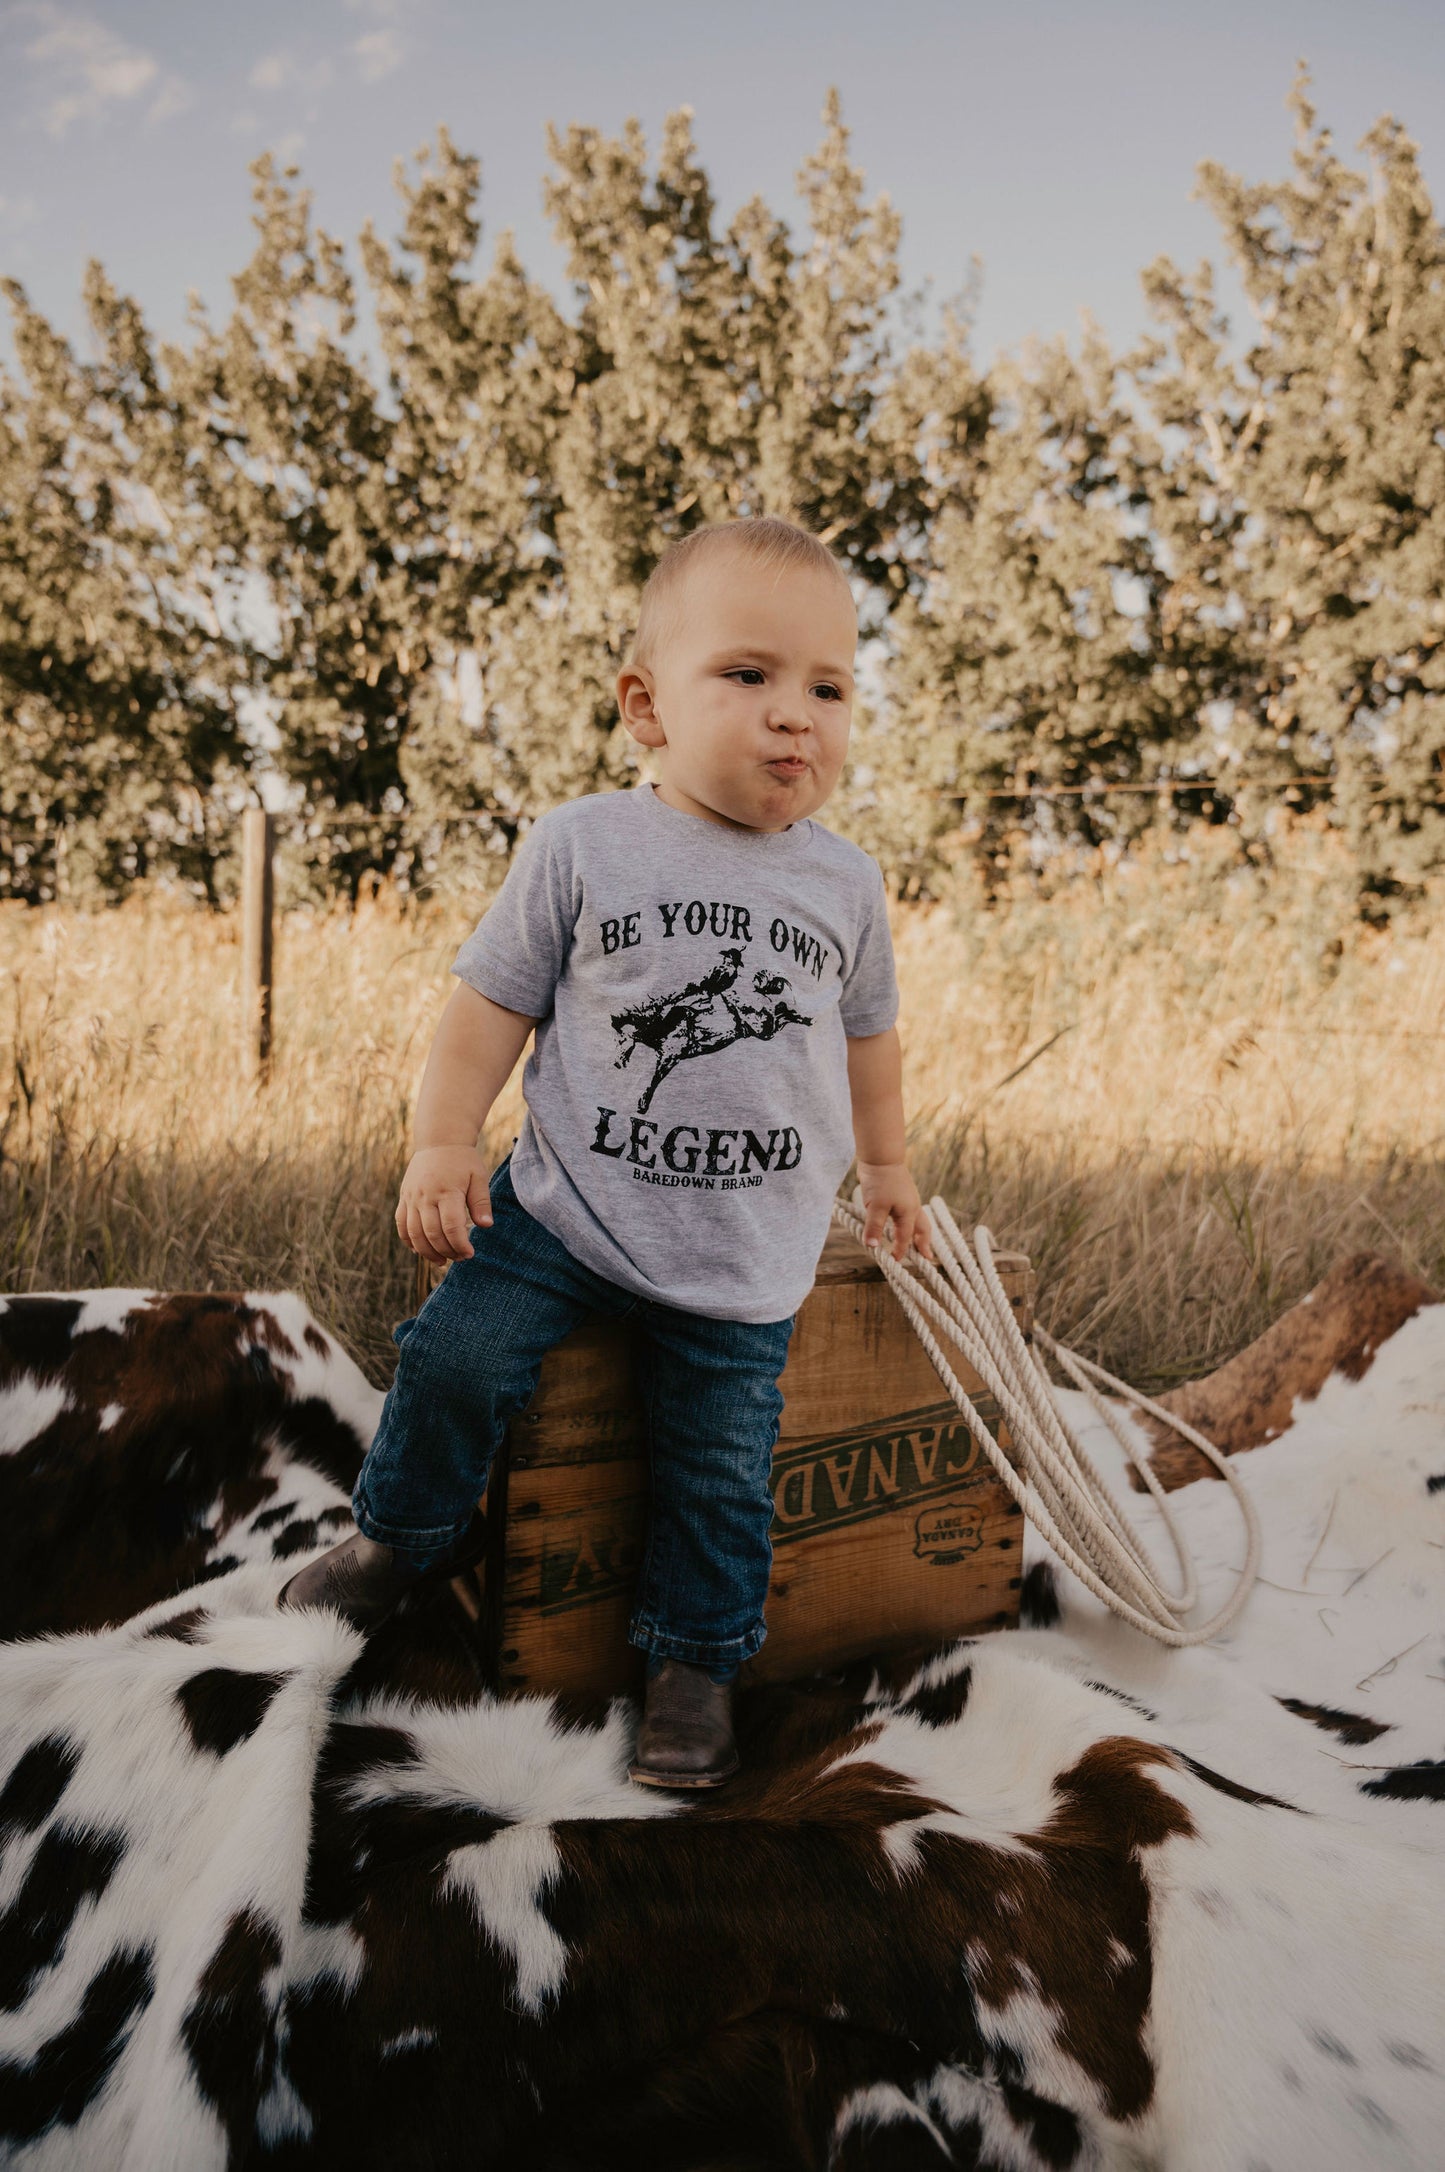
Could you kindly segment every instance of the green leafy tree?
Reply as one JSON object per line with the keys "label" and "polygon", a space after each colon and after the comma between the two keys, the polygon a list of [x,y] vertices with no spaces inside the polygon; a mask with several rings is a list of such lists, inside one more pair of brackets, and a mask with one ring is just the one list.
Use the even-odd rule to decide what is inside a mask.
{"label": "green leafy tree", "polygon": [[1235,355],[1207,263],[1190,279],[1162,257],[1143,276],[1159,332],[1117,361],[1094,326],[979,370],[970,352],[966,300],[926,336],[899,280],[899,223],[885,196],[867,202],[835,97],[798,179],[807,217],[798,235],[756,197],[723,225],[684,109],[668,119],[653,163],[639,127],[553,135],[546,201],[568,265],[566,307],[529,279],[505,233],[480,272],[479,166],[442,132],[399,179],[401,231],[359,241],[381,347],[379,373],[356,352],[357,293],[340,244],[314,226],[295,168],[255,162],[256,246],[219,328],[194,303],[186,341],[161,346],[93,264],[84,290],[94,359],[83,362],[8,281],[21,374],[0,376],[0,874],[14,895],[113,895],[158,872],[225,899],[237,806],[270,773],[303,810],[287,863],[288,891],[355,891],[377,871],[422,890],[487,888],[540,810],[636,773],[611,693],[646,574],[667,542],[697,523],[767,510],[802,520],[850,566],[864,626],[864,701],[831,821],[876,853],[902,891],[937,890],[959,859],[1127,843],[1160,813],[1225,821],[1263,858],[1281,806],[1319,801],[1352,840],[1366,897],[1388,903],[1445,863],[1441,794],[1445,633],[1445,247],[1408,136],[1386,119],[1366,137],[1367,175],[1340,164],[1299,80],[1293,178],[1255,187],[1208,163],[1200,178],[1255,315],[1252,345]]}
{"label": "green leafy tree", "polygon": [[[1121,399],[1117,368],[1098,329],[1088,326],[1077,360],[1060,340],[997,366],[982,384],[959,349],[952,389],[936,377],[930,389],[938,444],[926,579],[897,612],[895,770],[903,759],[925,787],[933,813],[912,832],[921,879],[957,821],[959,797],[966,803],[972,834],[990,859],[1003,856],[1009,834],[1029,824],[1042,839],[1127,839],[1154,816],[1150,795],[1103,797],[1100,786],[1142,785],[1175,767],[1196,736],[1197,691],[1179,642],[1163,620],[1164,587],[1148,519],[1158,451]],[[955,427],[937,429],[950,408]]]}
{"label": "green leafy tree", "polygon": [[415,684],[428,658],[412,590],[408,551],[420,508],[392,466],[393,429],[364,366],[345,346],[355,326],[355,296],[339,242],[311,225],[309,192],[294,188],[295,167],[278,172],[269,154],[254,162],[257,242],[251,261],[235,281],[235,309],[219,332],[196,310],[192,346],[167,353],[188,416],[192,487],[206,550],[229,565],[245,610],[232,615],[231,636],[244,666],[255,738],[269,722],[275,741],[268,763],[301,800],[304,843],[289,869],[292,886],[355,890],[371,869],[389,869],[401,847],[405,798],[398,761]]}
{"label": "green leafy tree", "polygon": [[1445,241],[1419,171],[1416,147],[1395,121],[1384,118],[1365,136],[1369,174],[1344,167],[1316,119],[1302,70],[1290,95],[1297,126],[1292,180],[1251,186],[1211,162],[1201,168],[1201,191],[1215,212],[1256,318],[1256,337],[1239,363],[1231,360],[1207,264],[1191,282],[1166,258],[1145,273],[1146,294],[1171,338],[1147,342],[1130,364],[1155,414],[1177,448],[1163,464],[1151,513],[1172,578],[1167,607],[1175,624],[1193,623],[1223,720],[1206,752],[1236,782],[1233,795],[1246,832],[1262,837],[1283,791],[1295,804],[1322,796],[1353,841],[1365,889],[1383,899],[1407,892],[1445,859],[1445,823],[1440,804],[1445,747]]}
{"label": "green leafy tree", "polygon": [[90,263],[83,292],[96,358],[84,363],[32,306],[18,282],[5,281],[22,381],[0,378],[0,883],[7,894],[36,902],[58,894],[81,902],[113,898],[161,873],[211,897],[220,826],[218,796],[245,769],[231,656],[208,595],[198,585],[181,452],[184,422],[174,393],[163,384],[141,313]]}
{"label": "green leafy tree", "polygon": [[547,609],[556,584],[554,445],[574,385],[572,335],[546,292],[528,280],[505,233],[483,278],[469,271],[480,239],[478,161],[459,153],[443,129],[434,156],[424,150],[415,182],[396,172],[405,212],[398,246],[390,250],[368,225],[361,240],[388,374],[392,471],[409,512],[407,578],[426,668],[416,680],[399,766],[408,801],[405,834],[413,887],[469,887],[496,881],[520,826],[550,800],[540,797],[575,773],[564,761],[557,778],[536,775],[497,695],[511,656],[545,646]]}
{"label": "green leafy tree", "polygon": [[768,511],[801,520],[826,539],[856,574],[866,613],[878,622],[897,593],[890,580],[902,527],[920,527],[918,463],[900,430],[887,427],[893,371],[890,305],[898,287],[898,220],[885,199],[866,205],[835,99],[827,103],[823,143],[799,174],[810,230],[801,246],[758,198],[721,231],[685,109],[669,117],[653,176],[635,123],[616,140],[579,126],[551,139],[555,168],[546,197],[578,304],[558,374],[565,391],[555,423],[545,591],[531,594],[491,663],[491,684],[507,747],[542,802],[631,778],[634,754],[616,718],[611,682],[629,640],[644,578],[666,543],[695,524]]}
{"label": "green leafy tree", "polygon": [[886,202],[865,206],[835,102],[829,103],[822,146],[800,176],[812,222],[805,248],[756,200],[722,233],[684,111],[668,120],[654,174],[635,124],[615,140],[583,127],[555,137],[547,202],[566,253],[576,306],[567,318],[523,274],[505,234],[484,279],[468,272],[479,238],[476,167],[442,133],[413,185],[398,177],[407,211],[396,252],[369,231],[362,239],[397,413],[391,459],[427,515],[408,562],[434,668],[413,698],[402,764],[418,866],[429,883],[475,883],[533,815],[560,799],[631,780],[634,752],[617,722],[612,687],[648,570],[668,540],[698,522],[772,509],[806,520],[835,543],[880,620],[899,591],[899,522],[922,530],[917,466],[893,392],[888,308],[897,286],[897,222]]}

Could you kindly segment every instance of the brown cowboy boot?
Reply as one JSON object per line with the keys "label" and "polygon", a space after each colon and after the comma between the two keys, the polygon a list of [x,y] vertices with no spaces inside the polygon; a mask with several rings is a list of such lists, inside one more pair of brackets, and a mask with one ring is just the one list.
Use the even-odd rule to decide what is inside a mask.
{"label": "brown cowboy boot", "polygon": [[720,1785],[738,1769],[739,1760],[730,1716],[735,1682],[714,1683],[705,1667],[667,1658],[646,1682],[644,1711],[628,1778],[642,1785],[672,1789],[695,1789]]}
{"label": "brown cowboy boot", "polygon": [[282,1587],[275,1604],[284,1610],[315,1605],[332,1609],[364,1633],[379,1627],[409,1592],[433,1589],[479,1558],[485,1543],[485,1517],[479,1509],[456,1551],[443,1561],[421,1570],[392,1547],[369,1539],[359,1530],[306,1565]]}

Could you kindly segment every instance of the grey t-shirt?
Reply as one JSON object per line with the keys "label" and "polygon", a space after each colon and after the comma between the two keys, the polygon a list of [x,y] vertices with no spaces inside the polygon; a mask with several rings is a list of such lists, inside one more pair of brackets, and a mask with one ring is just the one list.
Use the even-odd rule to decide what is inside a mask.
{"label": "grey t-shirt", "polygon": [[499,1004],[539,1019],[522,1082],[527,1111],[511,1157],[517,1199],[580,1260],[619,1286],[704,1316],[760,1323],[793,1315],[811,1287],[836,1193],[854,1153],[845,1038],[880,1033],[896,1022],[898,994],[881,871],[871,856],[808,817],[778,832],[736,830],[667,805],[646,782],[552,808],[524,834],[497,898],[458,952],[450,971]]}

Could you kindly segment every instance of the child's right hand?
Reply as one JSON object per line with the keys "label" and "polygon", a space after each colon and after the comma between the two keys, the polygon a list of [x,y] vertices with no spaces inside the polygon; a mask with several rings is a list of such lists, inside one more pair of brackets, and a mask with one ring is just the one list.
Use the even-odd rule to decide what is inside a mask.
{"label": "child's right hand", "polygon": [[492,1225],[488,1169],[480,1154],[473,1148],[446,1145],[417,1150],[404,1175],[394,1220],[402,1242],[422,1257],[438,1265],[474,1255],[468,1232],[471,1225]]}

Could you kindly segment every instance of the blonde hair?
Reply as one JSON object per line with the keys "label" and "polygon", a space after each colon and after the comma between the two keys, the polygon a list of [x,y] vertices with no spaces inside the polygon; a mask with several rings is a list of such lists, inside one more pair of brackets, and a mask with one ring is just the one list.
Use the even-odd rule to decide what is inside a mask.
{"label": "blonde hair", "polygon": [[852,597],[843,566],[822,541],[793,523],[775,516],[760,516],[700,526],[666,548],[643,587],[628,663],[646,662],[668,627],[676,600],[688,576],[707,558],[725,547],[734,548],[758,565],[780,572],[799,567],[835,575]]}

